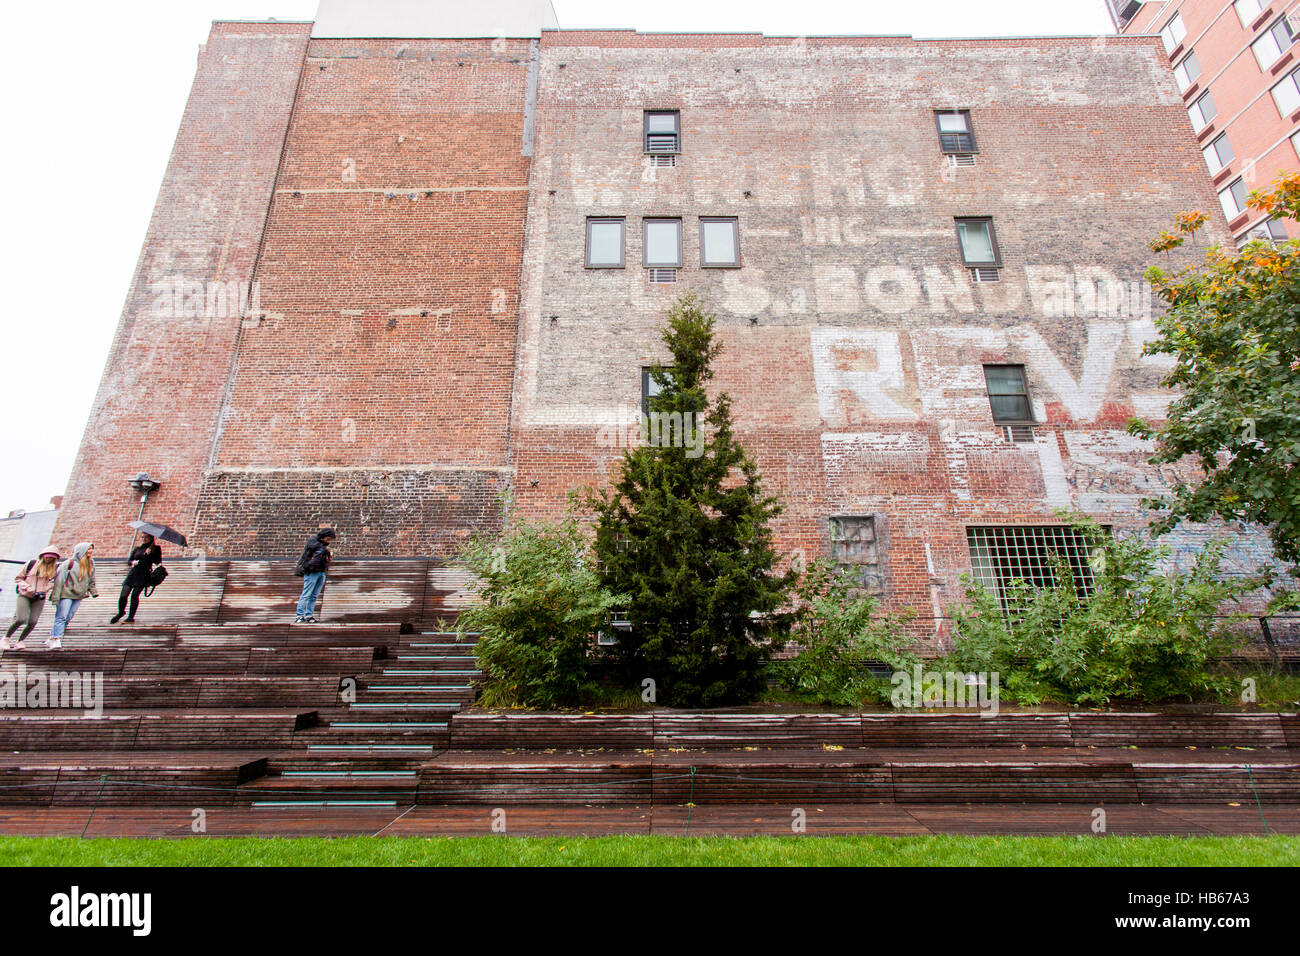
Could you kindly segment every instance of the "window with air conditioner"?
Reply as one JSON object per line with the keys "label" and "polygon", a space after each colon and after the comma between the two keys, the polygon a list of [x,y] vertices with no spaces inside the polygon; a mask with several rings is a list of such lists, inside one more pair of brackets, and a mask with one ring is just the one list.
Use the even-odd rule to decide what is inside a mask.
{"label": "window with air conditioner", "polygon": [[971,119],[969,110],[934,111],[942,153],[948,155],[965,155],[975,153],[976,148]]}
{"label": "window with air conditioner", "polygon": [[1250,24],[1266,9],[1266,0],[1236,0],[1234,7],[1243,26],[1249,28]]}
{"label": "window with air conditioner", "polygon": [[1203,155],[1211,174],[1217,174],[1234,159],[1235,155],[1226,134],[1221,134],[1203,149]]}
{"label": "window with air conditioner", "polygon": [[1190,51],[1174,68],[1174,74],[1181,93],[1185,92],[1192,84],[1198,80],[1202,73],[1201,67],[1194,51]]}
{"label": "window with air conditioner", "polygon": [[1160,32],[1167,53],[1172,54],[1186,36],[1186,31],[1180,13],[1176,13],[1173,17]]}
{"label": "window with air conditioner", "polygon": [[1194,131],[1200,133],[1217,115],[1217,108],[1209,91],[1200,96],[1189,108],[1188,112]]}
{"label": "window with air conditioner", "polygon": [[1293,34],[1288,18],[1284,16],[1272,24],[1251,46],[1261,70],[1266,70],[1276,62],[1293,43]]}
{"label": "window with air conditioner", "polygon": [[1219,198],[1226,217],[1230,220],[1246,211],[1247,191],[1243,180],[1238,178],[1230,186],[1219,192]]}
{"label": "window with air conditioner", "polygon": [[976,281],[996,281],[996,272],[1002,265],[993,226],[992,218],[986,217],[975,217],[973,218],[959,218],[955,220],[960,250],[964,265],[971,270]]}
{"label": "window with air conditioner", "polygon": [[701,266],[705,268],[738,268],[740,264],[738,232],[738,219],[731,217],[700,217],[700,236]]}
{"label": "window with air conditioner", "polygon": [[645,111],[643,129],[645,154],[677,154],[681,152],[680,111]]}
{"label": "window with air conditioner", "polygon": [[657,218],[648,218],[643,220],[643,263],[646,269],[673,270],[682,267],[682,239],[680,219]]}
{"label": "window with air conditioner", "polygon": [[1271,93],[1281,116],[1286,118],[1300,107],[1300,88],[1297,84],[1297,72],[1294,71],[1272,88]]}
{"label": "window with air conditioner", "polygon": [[588,268],[624,268],[624,243],[625,223],[623,218],[600,218],[592,217],[587,219],[586,248],[586,258],[585,263]]}

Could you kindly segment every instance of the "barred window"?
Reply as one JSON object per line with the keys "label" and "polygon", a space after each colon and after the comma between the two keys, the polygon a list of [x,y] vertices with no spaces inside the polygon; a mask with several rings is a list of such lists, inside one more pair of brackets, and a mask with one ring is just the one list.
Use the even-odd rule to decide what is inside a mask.
{"label": "barred window", "polygon": [[1001,526],[971,527],[967,529],[973,579],[997,596],[1006,606],[1008,585],[1014,580],[1020,580],[1036,588],[1051,587],[1057,583],[1053,557],[1058,557],[1066,562],[1073,576],[1076,589],[1082,596],[1089,596],[1096,587],[1090,557],[1093,546],[1086,534],[1071,526]]}

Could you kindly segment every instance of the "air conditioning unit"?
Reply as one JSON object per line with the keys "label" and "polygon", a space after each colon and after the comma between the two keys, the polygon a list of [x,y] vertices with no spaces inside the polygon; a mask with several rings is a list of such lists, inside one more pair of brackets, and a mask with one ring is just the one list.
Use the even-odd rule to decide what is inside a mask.
{"label": "air conditioning unit", "polygon": [[970,269],[973,283],[987,283],[1000,281],[1000,269],[996,267],[973,267]]}
{"label": "air conditioning unit", "polygon": [[674,154],[658,154],[648,156],[649,165],[655,167],[675,167],[677,156]]}
{"label": "air conditioning unit", "polygon": [[1000,430],[1005,440],[1009,443],[1015,444],[1034,443],[1034,426],[1030,424],[1011,424],[1000,426]]}
{"label": "air conditioning unit", "polygon": [[649,272],[649,281],[653,284],[670,284],[677,282],[677,269],[673,268],[652,268],[648,270]]}
{"label": "air conditioning unit", "polygon": [[972,167],[976,165],[976,160],[974,154],[954,154],[950,156],[951,164],[955,167]]}

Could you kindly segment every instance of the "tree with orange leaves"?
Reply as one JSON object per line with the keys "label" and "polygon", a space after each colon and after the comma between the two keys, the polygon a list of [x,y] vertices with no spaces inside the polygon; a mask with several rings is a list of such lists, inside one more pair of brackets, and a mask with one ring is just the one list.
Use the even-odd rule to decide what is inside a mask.
{"label": "tree with orange leaves", "polygon": [[[1213,517],[1265,525],[1279,558],[1300,564],[1300,242],[1292,240],[1276,244],[1256,239],[1234,253],[1212,245],[1201,265],[1170,272],[1152,266],[1147,277],[1168,308],[1156,321],[1158,337],[1147,345],[1144,353],[1172,355],[1175,363],[1161,384],[1179,391],[1162,425],[1134,419],[1128,423],[1129,433],[1158,442],[1152,464],[1173,463],[1189,457],[1199,465],[1202,476],[1195,482],[1177,484],[1166,497],[1144,503],[1166,511],[1152,526],[1157,533],[1169,531],[1183,520],[1204,521]],[[1268,193],[1252,192],[1249,207],[1268,213],[1272,219],[1300,219],[1300,172],[1281,176]],[[1149,246],[1160,253],[1179,247],[1208,221],[1203,212],[1181,214],[1176,233],[1165,232]],[[1295,604],[1295,591],[1281,600]]]}

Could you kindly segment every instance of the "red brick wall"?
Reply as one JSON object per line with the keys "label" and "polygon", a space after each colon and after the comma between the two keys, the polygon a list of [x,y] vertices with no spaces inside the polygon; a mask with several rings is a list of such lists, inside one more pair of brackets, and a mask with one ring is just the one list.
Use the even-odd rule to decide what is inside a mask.
{"label": "red brick wall", "polygon": [[356,553],[447,553],[469,527],[495,519],[494,488],[504,467],[529,161],[524,152],[524,112],[530,41],[328,40],[310,44],[259,270],[264,321],[242,334],[214,468],[204,487],[197,537],[215,554],[263,553],[290,548],[316,523],[337,524]]}
{"label": "red brick wall", "polygon": [[[760,463],[767,488],[787,504],[777,529],[780,548],[810,558],[830,552],[829,516],[873,515],[880,535],[886,600],[936,618],[962,597],[959,575],[971,569],[965,528],[974,524],[1055,524],[1057,507],[1079,508],[1120,527],[1143,523],[1139,502],[1169,479],[1144,465],[1149,450],[1123,432],[1127,417],[1161,413],[1160,364],[1139,355],[1157,302],[1141,294],[1149,240],[1191,207],[1212,212],[1211,238],[1223,239],[1226,227],[1156,39],[940,41],[859,38],[812,40],[564,32],[544,35],[513,418],[516,485],[524,514],[556,514],[571,487],[603,483],[621,456],[617,425],[638,413],[641,367],[667,360],[659,335],[668,303],[686,289],[708,295],[725,349],[715,366],[717,388],[732,394],[738,433]],[[981,365],[1025,364],[1039,423],[1032,444],[1010,445],[994,428]],[[960,261],[953,223],[956,216],[993,216],[1004,266],[1000,283],[974,286]],[[681,216],[684,266],[675,285],[650,285],[641,264],[641,217]],[[1088,308],[1081,298],[1064,314],[1050,307],[1047,282],[1117,281],[1138,292],[1136,311]],[[645,109],[680,109],[684,150],[675,168],[648,168],[641,151],[642,116]],[[699,216],[738,216],[743,268],[713,271],[699,267]],[[625,269],[584,269],[584,223],[588,216],[626,216]],[[979,151],[974,167],[953,169],[940,154],[933,109],[971,108]],[[1266,556],[1256,535],[1240,545],[1243,563]],[[1202,540],[1191,533],[1175,542],[1185,558]]]}
{"label": "red brick wall", "polygon": [[210,316],[200,293],[197,315],[185,315],[162,290],[178,278],[204,289],[209,282],[249,282],[263,228],[310,25],[297,23],[215,23],[199,57],[197,73],[118,328],[69,483],[53,540],[65,549],[78,540],[94,540],[104,556],[124,552],[132,534],[125,524],[136,517],[140,503],[126,482],[140,470],[163,482],[145,514],[190,533],[203,472],[208,464],[239,317],[237,309],[214,307]]}

